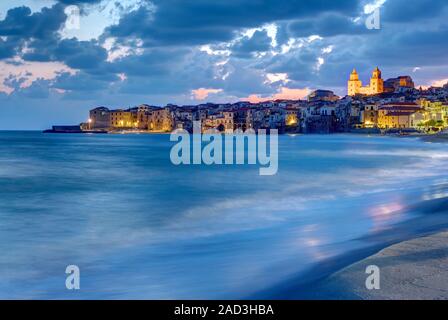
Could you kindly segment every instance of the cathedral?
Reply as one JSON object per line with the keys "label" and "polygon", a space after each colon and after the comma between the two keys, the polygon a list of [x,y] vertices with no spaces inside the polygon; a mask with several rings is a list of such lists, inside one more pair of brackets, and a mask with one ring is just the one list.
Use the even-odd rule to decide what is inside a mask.
{"label": "cathedral", "polygon": [[378,94],[384,92],[384,82],[382,78],[381,72],[377,66],[372,74],[372,76],[370,80],[370,84],[366,86],[362,86],[362,82],[359,78],[357,71],[354,69],[351,74],[348,83],[348,95],[353,96],[357,94],[370,95]]}

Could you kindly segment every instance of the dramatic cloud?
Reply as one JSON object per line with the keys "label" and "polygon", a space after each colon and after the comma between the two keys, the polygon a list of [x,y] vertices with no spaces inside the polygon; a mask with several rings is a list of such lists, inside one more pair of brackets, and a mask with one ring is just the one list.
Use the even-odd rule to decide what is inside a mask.
{"label": "dramatic cloud", "polygon": [[18,37],[22,40],[26,40],[32,38],[41,40],[54,37],[54,33],[58,30],[65,21],[66,17],[62,6],[56,5],[51,8],[43,8],[41,12],[32,13],[30,8],[26,7],[20,7],[9,9],[4,20],[0,21],[0,35],[10,37]]}
{"label": "dramatic cloud", "polygon": [[232,40],[236,31],[242,28],[254,28],[264,24],[276,21],[312,16],[321,12],[329,12],[354,13],[359,7],[358,1],[354,0],[329,1],[325,0],[304,1],[298,0],[268,0],[264,1],[252,0],[217,0],[213,1],[203,0],[190,1],[176,0],[154,0],[154,6],[143,6],[139,9],[123,16],[118,25],[110,27],[108,31],[112,36],[120,38],[135,37],[142,38],[146,46],[175,45],[194,45],[212,43]]}
{"label": "dramatic cloud", "polygon": [[272,40],[269,36],[266,30],[258,31],[258,30],[250,37],[246,36],[237,42],[231,49],[234,55],[238,57],[247,58],[254,57],[254,54],[259,53],[263,53],[269,51],[271,48],[271,44]]}
{"label": "dramatic cloud", "polygon": [[[0,113],[14,114],[16,106],[29,105],[35,113],[64,105],[80,110],[73,114],[81,114],[94,105],[131,106],[138,103],[165,104],[171,102],[187,105],[193,101],[234,101],[240,99],[260,100],[304,97],[311,89],[320,88],[331,89],[340,95],[345,94],[347,78],[353,67],[357,68],[362,79],[367,79],[375,66],[381,66],[384,77],[410,74],[418,85],[440,84],[448,75],[447,49],[448,25],[444,18],[448,12],[448,2],[444,0],[417,0],[410,3],[403,0],[343,0],[339,1],[319,0],[214,0],[131,0],[118,2],[114,0],[85,0],[33,1],[31,7],[14,5],[14,1],[6,0],[0,8],[7,8],[0,17]],[[80,29],[68,30],[64,27],[67,20],[65,10],[68,5],[77,5],[80,10]],[[380,10],[381,28],[377,31],[366,28],[365,21],[376,7]]]}

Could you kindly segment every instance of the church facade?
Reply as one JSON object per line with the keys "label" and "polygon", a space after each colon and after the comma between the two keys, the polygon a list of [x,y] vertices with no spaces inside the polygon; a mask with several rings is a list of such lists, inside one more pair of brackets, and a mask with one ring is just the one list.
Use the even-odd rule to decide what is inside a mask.
{"label": "church facade", "polygon": [[353,69],[352,73],[350,74],[350,78],[348,82],[348,96],[354,96],[357,94],[367,95],[371,95],[378,94],[384,92],[384,83],[381,72],[377,66],[372,74],[369,85],[365,86],[362,85],[362,81],[360,80],[356,69]]}

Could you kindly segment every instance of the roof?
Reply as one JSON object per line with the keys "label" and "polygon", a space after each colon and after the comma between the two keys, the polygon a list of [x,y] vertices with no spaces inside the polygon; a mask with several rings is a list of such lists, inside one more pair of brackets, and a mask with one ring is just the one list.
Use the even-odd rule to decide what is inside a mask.
{"label": "roof", "polygon": [[419,106],[414,102],[389,102],[391,103],[386,103],[382,105],[384,106]]}
{"label": "roof", "polygon": [[109,111],[109,109],[105,107],[101,106],[102,107],[98,107],[91,110],[91,111],[100,110],[105,110]]}
{"label": "roof", "polygon": [[416,112],[390,112],[385,115],[387,116],[409,116],[415,113]]}
{"label": "roof", "polygon": [[393,113],[406,113],[410,112],[413,113],[417,112],[421,110],[420,108],[379,108],[379,110],[386,111],[388,114]]}

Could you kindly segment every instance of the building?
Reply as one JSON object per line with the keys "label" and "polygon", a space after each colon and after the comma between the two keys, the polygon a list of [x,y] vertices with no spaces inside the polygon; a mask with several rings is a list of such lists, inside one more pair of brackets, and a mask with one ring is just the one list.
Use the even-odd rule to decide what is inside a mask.
{"label": "building", "polygon": [[350,75],[350,78],[348,82],[348,96],[354,96],[358,94],[367,95],[373,95],[378,94],[384,92],[384,83],[381,72],[377,66],[372,74],[372,76],[370,80],[370,84],[367,86],[362,86],[362,82],[359,77],[357,72],[355,68]]}
{"label": "building", "polygon": [[411,102],[403,102],[401,103],[388,103],[383,105],[378,108],[378,127],[383,129],[398,128],[414,128],[417,124],[415,118],[415,114],[421,111],[423,109],[415,103]]}
{"label": "building", "polygon": [[89,131],[90,130],[105,130],[111,127],[111,118],[110,111],[108,108],[104,107],[99,107],[94,109],[90,110],[89,115],[89,122],[87,123]]}
{"label": "building", "polygon": [[420,105],[423,109],[421,112],[421,117],[419,117],[420,121],[417,125],[420,127],[433,127],[444,128],[448,126],[448,104],[440,101],[431,101],[424,99],[419,101]]}
{"label": "building", "polygon": [[285,123],[288,129],[289,128],[293,128],[293,127],[297,128],[299,124],[299,117],[300,109],[293,107],[287,107],[285,110],[286,114],[285,115]]}
{"label": "building", "polygon": [[362,126],[365,128],[373,128],[378,127],[378,109],[379,109],[378,105],[372,104],[368,104],[364,106],[364,110],[361,113],[361,118]]}
{"label": "building", "polygon": [[267,119],[268,123],[267,128],[272,129],[276,129],[280,131],[278,132],[283,132],[285,128],[286,118],[286,114],[284,110],[280,109],[275,109],[277,110],[269,110],[269,112],[267,115]]}
{"label": "building", "polygon": [[139,106],[130,110],[133,114],[133,118],[137,128],[141,130],[147,130],[150,117],[150,112],[153,108],[153,107],[146,105],[141,105]]}
{"label": "building", "polygon": [[413,81],[411,77],[409,76],[398,76],[400,77],[387,79],[384,83],[384,92],[397,92],[402,91],[408,89],[414,89],[415,86]]}
{"label": "building", "polygon": [[234,112],[230,111],[224,111],[222,113],[224,120],[223,124],[224,128],[224,131],[227,133],[232,133],[234,129]]}
{"label": "building", "polygon": [[424,99],[420,101],[420,104],[424,110],[424,113],[428,115],[426,116],[427,120],[433,120],[439,122],[448,123],[448,104],[440,101],[434,101],[436,102],[425,100]]}
{"label": "building", "polygon": [[127,128],[125,129],[133,128],[137,127],[136,119],[135,119],[133,114],[130,109],[126,110],[120,109],[116,109],[118,110],[111,110],[110,113],[110,127],[117,128]]}
{"label": "building", "polygon": [[249,107],[244,106],[242,107],[238,105],[235,105],[234,118],[234,130],[238,129],[244,131],[248,128],[250,128],[252,125],[251,117],[249,117],[250,109]]}
{"label": "building", "polygon": [[350,131],[354,128],[361,126],[361,118],[363,111],[362,112],[363,105],[357,100],[355,100],[351,97],[347,96],[336,103],[335,113],[336,119],[336,130],[339,132],[345,132]]}
{"label": "building", "polygon": [[173,116],[173,127],[176,129],[183,129],[192,132],[193,128],[193,120],[194,122],[197,116],[196,108],[189,106],[181,107],[175,106],[172,112]]}
{"label": "building", "polygon": [[167,106],[166,108],[161,108],[155,109],[149,112],[148,126],[148,130],[153,131],[167,132],[172,131],[173,127],[173,118],[170,110]]}
{"label": "building", "polygon": [[230,111],[224,111],[217,114],[211,115],[210,115],[206,118],[202,125],[202,130],[204,131],[212,129],[215,129],[221,132],[230,133],[232,133],[234,129],[234,112]]}
{"label": "building", "polygon": [[333,102],[339,100],[339,96],[335,95],[333,91],[327,90],[320,90],[320,89],[312,92],[308,97],[308,101],[312,102],[319,101],[328,101]]}

